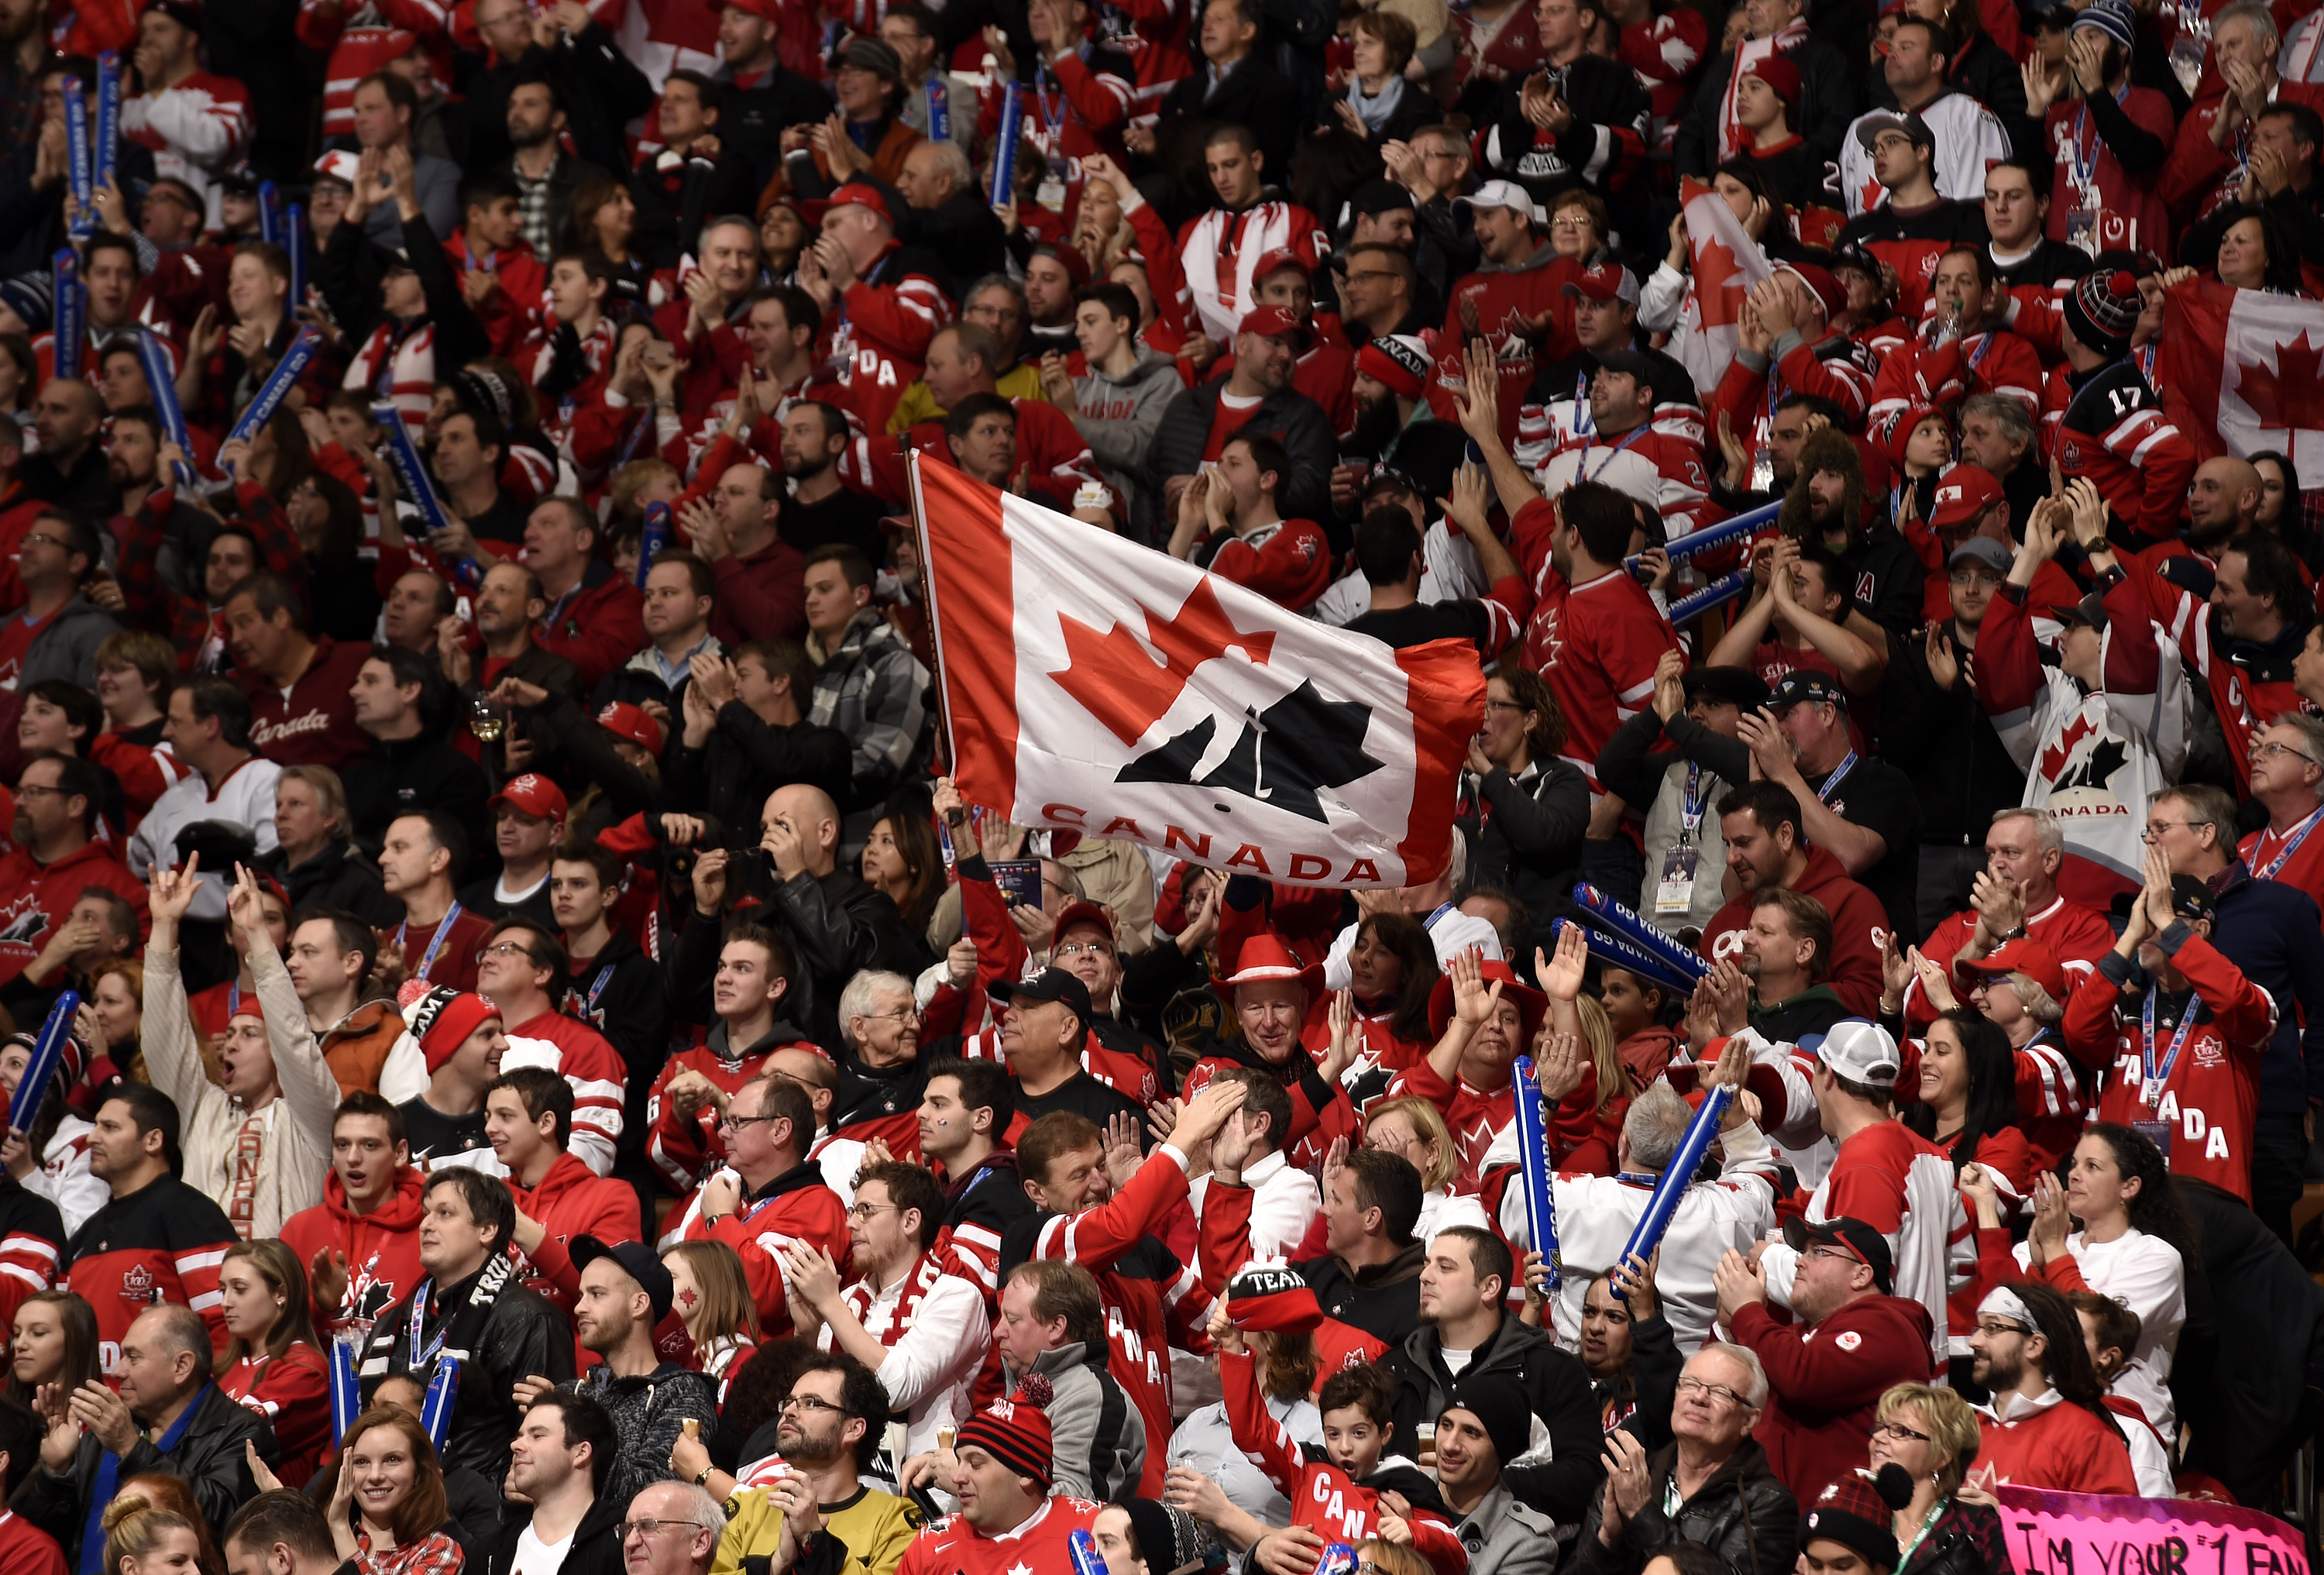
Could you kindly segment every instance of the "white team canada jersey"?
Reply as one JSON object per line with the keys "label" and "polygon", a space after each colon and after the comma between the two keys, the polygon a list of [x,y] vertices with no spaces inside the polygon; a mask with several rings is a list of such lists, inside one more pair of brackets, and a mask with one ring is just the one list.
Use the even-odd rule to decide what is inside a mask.
{"label": "white team canada jersey", "polygon": [[1707,478],[1699,445],[1668,435],[1659,425],[1626,445],[1566,438],[1536,473],[1545,495],[1554,498],[1577,481],[1600,482],[1656,511],[1664,518],[1669,536],[1683,535],[1711,522]]}
{"label": "white team canada jersey", "polygon": [[[2012,144],[1999,119],[1980,102],[1964,92],[1947,91],[1919,112],[1934,138],[1934,181],[1941,198],[1973,203],[1982,202],[1986,172],[1990,163],[2012,158]],[[1888,194],[1874,176],[1872,157],[1858,137],[1860,116],[1843,136],[1839,165],[1841,191],[1850,216],[1886,205]],[[1873,114],[1892,115],[1895,112],[1875,110]]]}
{"label": "white team canada jersey", "polygon": [[[1682,1196],[1663,1239],[1655,1289],[1680,1351],[1692,1352],[1711,1333],[1718,1307],[1711,1275],[1727,1249],[1745,1251],[1775,1224],[1772,1157],[1757,1128],[1745,1126],[1727,1135],[1728,1161],[1718,1182],[1693,1184]],[[1646,1209],[1654,1190],[1650,1177],[1559,1174],[1554,1182],[1557,1237],[1564,1273],[1551,1303],[1554,1336],[1563,1348],[1578,1352],[1583,1300],[1591,1281],[1614,1266]],[[1514,1176],[1502,1193],[1498,1226],[1518,1256],[1535,1248],[1526,1187]]]}

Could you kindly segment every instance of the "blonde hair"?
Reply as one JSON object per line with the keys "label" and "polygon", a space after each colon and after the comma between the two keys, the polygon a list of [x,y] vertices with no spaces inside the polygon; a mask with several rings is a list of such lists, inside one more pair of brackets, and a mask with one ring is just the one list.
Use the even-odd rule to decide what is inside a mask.
{"label": "blonde hair", "polygon": [[332,841],[346,843],[352,836],[351,812],[342,780],[336,772],[326,767],[309,765],[292,765],[282,769],[281,780],[297,780],[308,786],[314,794],[319,812],[330,823]]}
{"label": "blonde hair", "polygon": [[1940,1496],[1949,1496],[1960,1488],[1981,1448],[1981,1434],[1975,1410],[1955,1391],[1917,1382],[1895,1385],[1882,1395],[1877,1408],[1877,1423],[1887,1423],[1907,1408],[1917,1409],[1926,1424],[1931,1447],[1946,1457],[1934,1474]]}
{"label": "blonde hair", "polygon": [[1459,1169],[1459,1157],[1442,1110],[1431,1101],[1413,1095],[1378,1100],[1369,1105],[1364,1114],[1364,1131],[1368,1137],[1370,1126],[1387,1115],[1402,1116],[1414,1128],[1415,1136],[1424,1146],[1434,1145],[1435,1156],[1421,1176],[1424,1192],[1445,1188]]}
{"label": "blonde hair", "polygon": [[157,1508],[143,1495],[124,1495],[114,1499],[105,1509],[102,1524],[106,1534],[103,1567],[111,1575],[119,1575],[125,1560],[144,1561],[159,1548],[162,1539],[179,1530],[193,1536],[198,1551],[199,1538],[194,1524],[182,1515]]}
{"label": "blonde hair", "polygon": [[1615,1101],[1628,1093],[1628,1082],[1617,1054],[1617,1039],[1612,1023],[1599,1001],[1584,994],[1575,1003],[1581,1021],[1583,1040],[1588,1048],[1595,1074],[1595,1112],[1601,1117],[1607,1114]]}
{"label": "blonde hair", "polygon": [[697,1355],[706,1362],[718,1340],[732,1338],[756,1347],[763,1339],[743,1265],[735,1248],[723,1241],[704,1239],[679,1241],[662,1255],[665,1258],[675,1256],[685,1261],[701,1291],[702,1303],[690,1326],[701,1330],[701,1337],[694,1340]]}
{"label": "blonde hair", "polygon": [[1412,1548],[1374,1538],[1361,1543],[1357,1551],[1361,1562],[1383,1575],[1434,1575],[1433,1566]]}

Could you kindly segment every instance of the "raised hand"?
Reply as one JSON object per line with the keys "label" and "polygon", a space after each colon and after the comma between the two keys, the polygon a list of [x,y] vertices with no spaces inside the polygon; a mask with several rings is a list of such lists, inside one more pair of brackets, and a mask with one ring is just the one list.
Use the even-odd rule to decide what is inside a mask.
{"label": "raised hand", "polygon": [[1534,1044],[1536,1079],[1542,1101],[1554,1108],[1582,1085],[1585,1071],[1592,1068],[1582,1055],[1580,1036],[1572,1033],[1554,1031],[1545,1023]]}
{"label": "raised hand", "polygon": [[1455,1018],[1471,1031],[1491,1018],[1497,1011],[1501,998],[1502,981],[1496,980],[1488,984],[1482,977],[1481,950],[1472,946],[1457,953],[1447,963],[1444,972],[1452,982]]}
{"label": "raised hand", "polygon": [[190,854],[185,865],[177,869],[156,864],[149,876],[149,914],[155,927],[167,926],[168,943],[151,943],[165,950],[174,949],[176,930],[198,893],[199,854]]}
{"label": "raised hand", "polygon": [[1569,1002],[1577,1001],[1587,976],[1588,952],[1586,939],[1579,924],[1566,924],[1560,929],[1553,954],[1545,954],[1536,947],[1536,980],[1552,1000]]}
{"label": "raised hand", "polygon": [[1126,1186],[1144,1162],[1141,1125],[1137,1118],[1125,1112],[1117,1112],[1108,1117],[1102,1137],[1102,1155],[1109,1179],[1116,1189]]}

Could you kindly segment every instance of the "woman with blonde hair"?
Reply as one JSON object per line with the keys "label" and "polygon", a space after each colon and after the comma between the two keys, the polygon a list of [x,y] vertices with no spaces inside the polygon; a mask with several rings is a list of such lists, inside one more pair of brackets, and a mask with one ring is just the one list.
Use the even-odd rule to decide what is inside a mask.
{"label": "woman with blonde hair", "polygon": [[203,1575],[226,1575],[226,1562],[205,1515],[188,1481],[168,1471],[158,1470],[136,1475],[120,1482],[117,1497],[121,1502],[139,1497],[146,1501],[151,1510],[184,1518],[195,1527],[198,1552],[198,1567]]}
{"label": "woman with blonde hair", "polygon": [[1432,1101],[1414,1096],[1377,1099],[1365,1109],[1362,1147],[1397,1154],[1418,1171],[1424,1186],[1421,1212],[1414,1229],[1415,1238],[1425,1243],[1449,1224],[1481,1226],[1487,1223],[1480,1205],[1472,1199],[1454,1199],[1450,1187],[1459,1170],[1460,1153],[1440,1108]]}
{"label": "woman with blonde hair", "polygon": [[699,1370],[717,1382],[722,1408],[733,1372],[764,1340],[742,1261],[733,1248],[722,1241],[703,1239],[678,1242],[660,1256],[673,1280],[673,1306],[681,1317]]}
{"label": "woman with blonde hair", "polygon": [[1953,1389],[1908,1382],[1890,1387],[1879,1399],[1868,1448],[1868,1468],[1877,1478],[1899,1470],[1912,1480],[1911,1500],[1895,1512],[1893,1527],[1902,1556],[1893,1575],[1910,1575],[1931,1569],[1956,1549],[1967,1547],[1970,1567],[1999,1571],[2010,1568],[2001,1522],[1990,1502],[1965,1503],[1957,1496],[1980,1449],[1980,1432],[1975,1410]]}
{"label": "woman with blonde hair", "polygon": [[283,1459],[278,1474],[290,1482],[310,1480],[331,1441],[328,1366],[310,1322],[308,1278],[297,1255],[276,1238],[238,1243],[226,1249],[219,1269],[221,1311],[229,1340],[214,1370],[225,1394],[266,1419],[275,1433]]}
{"label": "woman with blonde hair", "polygon": [[1623,1119],[1629,1107],[1629,1083],[1619,1062],[1613,1024],[1598,999],[1585,995],[1575,1001],[1585,1069],[1582,1082],[1561,1104],[1553,1119],[1552,1140],[1562,1155],[1559,1168],[1582,1174],[1611,1174],[1616,1172]]}
{"label": "woman with blonde hair", "polygon": [[[28,1132],[0,1136],[0,1166],[28,1191],[47,1199],[59,1209],[68,1238],[110,1199],[109,1188],[90,1171],[87,1142],[93,1125],[67,1110],[60,1091],[53,1089],[40,1104]],[[0,1096],[11,1100],[29,1066],[34,1041],[31,1035],[17,1034],[0,1041]],[[99,981],[110,980],[116,995],[127,985],[142,984],[142,965],[130,962],[109,964],[100,971]],[[96,1016],[96,1009],[85,1002],[78,1020],[85,1032]],[[124,968],[130,972],[126,981],[113,971]]]}
{"label": "woman with blonde hair", "polygon": [[102,1523],[106,1536],[102,1568],[106,1575],[207,1575],[202,1567],[198,1520],[157,1507],[146,1496],[124,1493],[116,1497],[105,1509]]}
{"label": "woman with blonde hair", "polygon": [[466,1559],[449,1515],[443,1474],[436,1450],[417,1416],[398,1407],[374,1405],[354,1420],[342,1441],[327,1515],[341,1561],[354,1562],[357,1575],[459,1575]]}

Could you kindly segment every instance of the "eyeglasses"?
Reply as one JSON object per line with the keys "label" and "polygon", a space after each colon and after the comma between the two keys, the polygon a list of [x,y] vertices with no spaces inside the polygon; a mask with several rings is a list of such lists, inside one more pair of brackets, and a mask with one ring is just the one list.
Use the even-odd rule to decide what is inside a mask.
{"label": "eyeglasses", "polygon": [[794,1395],[784,1401],[779,1409],[779,1414],[796,1411],[809,1414],[827,1412],[842,1414],[850,1414],[844,1407],[814,1395]]}
{"label": "eyeglasses", "polygon": [[20,539],[20,545],[31,545],[63,548],[67,544],[60,539],[43,532],[30,533]]}
{"label": "eyeglasses", "polygon": [[2172,829],[2191,829],[2191,823],[2179,822],[2150,821],[2144,829],[2143,840],[2149,842],[2156,841]]}
{"label": "eyeglasses", "polygon": [[1740,1405],[1748,1404],[1738,1392],[1727,1386],[1711,1384],[1690,1376],[1683,1376],[1676,1382],[1675,1388],[1680,1394],[1697,1393],[1729,1405]]}
{"label": "eyeglasses", "polygon": [[1912,1441],[1924,1443],[1932,1441],[1932,1435],[1914,1430],[1897,1422],[1877,1423],[1872,1431],[1874,1437],[1886,1437],[1898,1441]]}
{"label": "eyeglasses", "polygon": [[53,787],[26,784],[18,786],[14,793],[19,799],[42,797],[51,796],[64,797],[63,789]]}
{"label": "eyeglasses", "polygon": [[530,953],[525,946],[518,943],[503,942],[480,949],[475,955],[475,960],[480,965],[495,956],[529,957]]}
{"label": "eyeglasses", "polygon": [[867,1220],[878,1213],[889,1211],[899,1211],[899,1206],[892,1204],[874,1205],[859,1202],[848,1207],[847,1217],[859,1220]]}
{"label": "eyeglasses", "polygon": [[784,1119],[777,1115],[763,1115],[742,1117],[728,1114],[721,1117],[716,1124],[719,1129],[731,1132],[756,1123],[768,1122]]}
{"label": "eyeglasses", "polygon": [[2249,751],[2250,759],[2255,761],[2274,759],[2279,756],[2288,755],[2310,764],[2319,764],[2315,758],[2292,746],[2272,741],[2259,741],[2253,743]]}
{"label": "eyeglasses", "polygon": [[1800,1256],[1803,1257],[1823,1257],[1852,1266],[1857,1265],[1861,1261],[1851,1254],[1835,1248],[1819,1245],[1803,1248]]}
{"label": "eyeglasses", "polygon": [[1488,699],[1485,704],[1486,710],[1489,712],[1499,711],[1507,712],[1521,712],[1526,708],[1518,703]]}
{"label": "eyeglasses", "polygon": [[1978,1331],[1988,1337],[2026,1333],[2031,1332],[2015,1322],[1989,1322],[1980,1319],[1977,1325]]}
{"label": "eyeglasses", "polygon": [[616,1527],[620,1541],[625,1543],[633,1535],[641,1540],[650,1537],[662,1529],[680,1529],[690,1532],[713,1530],[690,1521],[644,1517],[619,1523]]}
{"label": "eyeglasses", "polygon": [[1085,954],[1111,958],[1116,954],[1113,948],[1101,943],[1086,942],[1070,944],[1056,947],[1052,953],[1053,961],[1062,961],[1074,956]]}

